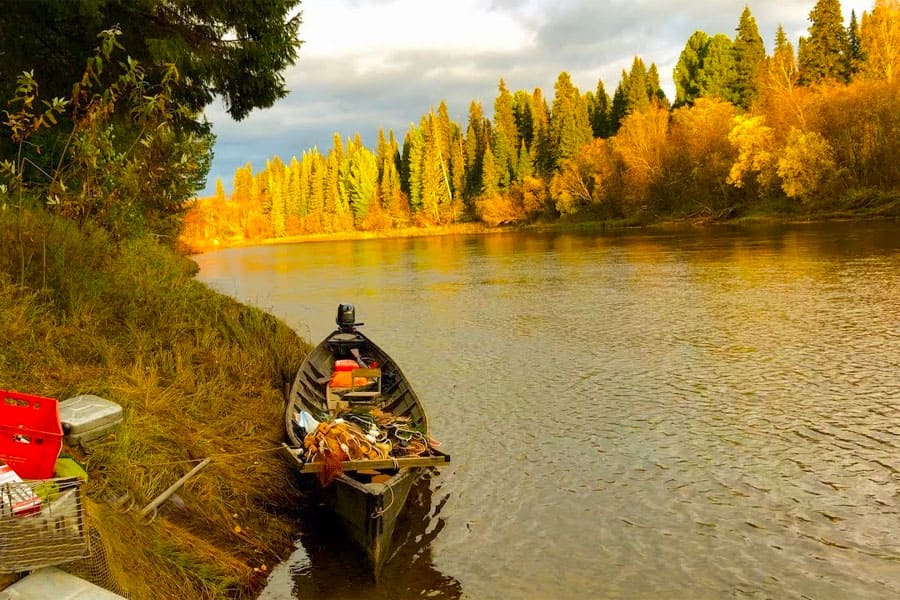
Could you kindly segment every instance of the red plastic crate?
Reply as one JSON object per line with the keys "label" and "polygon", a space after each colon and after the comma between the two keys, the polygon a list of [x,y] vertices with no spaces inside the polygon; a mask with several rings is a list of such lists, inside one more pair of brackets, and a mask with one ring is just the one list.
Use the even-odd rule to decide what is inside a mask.
{"label": "red plastic crate", "polygon": [[61,449],[63,434],[59,416],[58,401],[52,398],[24,394],[12,391],[0,390],[0,461],[7,463],[22,479],[42,479],[52,477],[56,460]]}

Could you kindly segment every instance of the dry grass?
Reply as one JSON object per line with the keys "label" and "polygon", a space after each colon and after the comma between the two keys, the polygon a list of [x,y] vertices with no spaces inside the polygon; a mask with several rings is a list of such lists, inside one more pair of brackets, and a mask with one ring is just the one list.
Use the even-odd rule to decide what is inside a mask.
{"label": "dry grass", "polygon": [[[0,213],[0,387],[59,398],[91,392],[122,404],[125,422],[116,434],[93,446],[92,454],[80,455],[89,470],[89,515],[101,532],[111,570],[120,587],[134,598],[252,598],[271,566],[285,555],[296,532],[291,512],[300,497],[289,469],[274,450],[283,438],[283,391],[309,347],[277,319],[210,291],[192,278],[194,263],[147,238],[116,246],[100,231],[80,229],[40,213],[25,213],[20,226],[11,212]],[[149,525],[139,519],[138,510],[207,456],[213,461],[180,490]],[[135,509],[122,513],[112,507],[112,499],[130,497]],[[18,227],[23,231],[25,267],[22,271]]]}

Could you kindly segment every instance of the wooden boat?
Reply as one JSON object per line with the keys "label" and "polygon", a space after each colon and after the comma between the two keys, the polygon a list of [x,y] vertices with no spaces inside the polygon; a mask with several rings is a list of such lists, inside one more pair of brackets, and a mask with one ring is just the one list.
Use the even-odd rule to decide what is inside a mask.
{"label": "wooden boat", "polygon": [[[362,323],[355,323],[355,311],[351,304],[338,306],[337,328],[311,351],[300,367],[292,385],[285,415],[288,444],[284,444],[284,451],[303,476],[317,481],[316,487],[338,517],[352,541],[364,550],[373,574],[377,577],[390,552],[392,538],[398,516],[403,509],[412,486],[424,470],[450,462],[450,456],[434,447],[431,441],[427,414],[418,397],[394,360],[357,329]],[[324,469],[323,461],[310,460],[313,453],[303,446],[310,429],[317,430],[308,420],[311,415],[315,422],[333,423],[348,411],[359,414],[375,409],[400,418],[429,441],[427,451],[418,456],[395,456],[393,450],[389,456],[342,461],[339,475],[323,486],[318,476]],[[354,366],[340,386],[336,385],[339,368],[345,368],[350,360]]]}

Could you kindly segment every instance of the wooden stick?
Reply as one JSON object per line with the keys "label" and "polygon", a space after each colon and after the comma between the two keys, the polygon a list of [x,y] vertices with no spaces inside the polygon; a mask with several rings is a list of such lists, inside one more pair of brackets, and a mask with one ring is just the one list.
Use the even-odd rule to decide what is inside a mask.
{"label": "wooden stick", "polygon": [[150,513],[155,510],[161,505],[182,486],[186,481],[192,477],[212,461],[210,458],[206,458],[191,470],[154,499],[146,506],[140,512],[141,517],[145,517]]}

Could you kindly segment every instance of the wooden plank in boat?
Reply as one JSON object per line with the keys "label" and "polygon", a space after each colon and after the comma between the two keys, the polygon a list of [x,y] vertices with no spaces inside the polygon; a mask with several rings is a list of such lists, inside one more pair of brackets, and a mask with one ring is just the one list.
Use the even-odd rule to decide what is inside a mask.
{"label": "wooden plank in boat", "polygon": [[[374,469],[384,469],[418,467],[439,466],[450,461],[450,456],[438,450],[432,449],[434,456],[416,457],[409,457],[390,459],[344,461],[341,468],[345,472]],[[305,463],[301,461],[294,450],[283,443],[284,450],[301,466],[301,473],[316,473],[322,470],[323,464],[319,462]]]}

